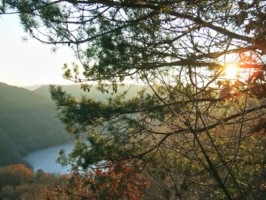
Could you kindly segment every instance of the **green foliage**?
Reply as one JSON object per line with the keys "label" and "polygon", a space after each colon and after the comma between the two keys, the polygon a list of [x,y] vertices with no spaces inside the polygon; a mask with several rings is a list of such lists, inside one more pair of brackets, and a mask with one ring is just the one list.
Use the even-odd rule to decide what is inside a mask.
{"label": "green foliage", "polygon": [[[71,75],[70,71],[66,65],[65,77],[74,80],[104,81],[117,82],[136,77],[143,79],[143,75],[159,75],[162,71],[190,66],[214,68],[223,68],[224,59],[232,59],[225,62],[242,62],[239,53],[252,51],[258,55],[254,63],[262,64],[258,53],[266,54],[265,47],[264,29],[260,26],[266,14],[262,11],[265,7],[265,2],[261,1],[252,2],[231,0],[227,1],[177,1],[173,2],[151,1],[126,1],[104,2],[100,1],[81,3],[75,1],[50,3],[36,0],[21,1],[7,1],[7,4],[19,12],[21,16],[21,22],[32,37],[42,42],[55,45],[68,45],[76,52],[85,70],[83,74],[85,79],[78,77],[75,69],[75,76]],[[163,70],[157,71],[158,67]]]}
{"label": "green foliage", "polygon": [[[81,97],[69,94],[59,87],[51,86],[50,91],[58,109],[61,121],[66,125],[68,131],[76,137],[76,147],[69,156],[62,153],[61,161],[72,164],[74,176],[78,169],[87,170],[102,161],[116,163],[121,161],[136,162],[141,165],[142,175],[152,182],[144,198],[157,199],[264,199],[265,163],[256,163],[265,158],[264,137],[256,134],[265,131],[265,56],[266,52],[265,23],[265,13],[266,3],[262,1],[239,1],[235,0],[221,1],[198,0],[188,1],[130,1],[132,0],[72,2],[57,1],[52,3],[36,0],[26,0],[7,2],[21,14],[22,24],[32,37],[42,42],[55,45],[69,45],[75,52],[84,70],[81,76],[75,63],[72,70],[66,63],[64,67],[64,76],[72,81],[81,82],[97,83],[96,88],[106,95],[104,100],[95,95],[94,88],[86,84],[80,85],[86,94]],[[224,65],[228,62],[238,64],[244,69],[250,68],[241,80],[226,80],[223,76]],[[135,96],[126,96],[131,87],[122,88],[121,81],[139,82],[149,88],[145,91],[135,91]],[[82,175],[77,177],[81,184],[75,188],[75,180],[71,186],[78,191],[87,192],[86,177]]]}
{"label": "green foliage", "polygon": [[[72,164],[74,169],[81,167],[85,170],[102,161],[114,161],[136,159],[140,160],[145,171],[145,175],[160,184],[156,186],[152,183],[148,191],[156,190],[156,196],[180,195],[188,199],[196,197],[221,199],[226,197],[239,198],[243,195],[253,197],[263,197],[263,190],[253,182],[261,173],[264,169],[264,164],[250,164],[255,158],[261,161],[264,157],[264,148],[265,142],[262,136],[252,130],[252,123],[260,123],[260,112],[263,112],[264,106],[261,111],[259,107],[252,107],[259,102],[253,99],[239,98],[237,101],[233,99],[225,100],[217,99],[215,89],[195,88],[179,81],[179,85],[153,86],[149,92],[141,91],[134,97],[126,97],[124,93],[117,94],[104,102],[85,97],[77,98],[63,92],[61,88],[51,87],[51,94],[59,109],[61,120],[66,123],[70,131],[76,135],[77,142],[73,152],[69,156],[62,154],[62,160]],[[87,140],[79,139],[82,134]],[[227,114],[221,114],[225,109]],[[263,177],[260,183],[265,183]],[[249,189],[255,186],[255,191]],[[152,196],[147,192],[147,197]]]}

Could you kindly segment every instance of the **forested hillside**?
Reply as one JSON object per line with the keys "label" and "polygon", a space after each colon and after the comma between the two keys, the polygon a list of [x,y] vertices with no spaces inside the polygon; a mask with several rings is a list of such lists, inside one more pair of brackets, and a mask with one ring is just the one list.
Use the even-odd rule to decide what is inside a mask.
{"label": "forested hillside", "polygon": [[[39,149],[66,142],[71,139],[64,126],[57,117],[57,113],[54,102],[51,100],[48,85],[41,86],[33,91],[27,89],[11,86],[0,82],[0,156],[0,166],[20,162],[23,156],[32,151]],[[112,94],[108,93],[103,93],[98,90],[96,85],[92,86],[89,93],[80,90],[80,85],[64,85],[63,88],[66,92],[80,98],[82,94],[98,100],[105,101]],[[140,85],[134,86],[127,85],[123,87],[122,92],[128,90],[127,97],[135,96],[144,87]]]}
{"label": "forested hillside", "polygon": [[32,151],[68,141],[71,139],[58,119],[54,103],[48,98],[34,92],[21,88],[10,86],[0,82],[0,156],[0,166],[6,165],[12,163],[16,163],[21,161],[22,156]]}
{"label": "forested hillside", "polygon": [[[90,88],[89,92],[82,90],[80,85],[78,84],[74,84],[76,85],[65,85],[61,86],[63,90],[77,98],[81,97],[83,95],[88,96],[86,97],[92,98],[96,100],[102,101],[106,101],[108,97],[112,96],[112,92],[101,92],[98,88],[97,90],[98,85],[95,85],[89,86]],[[121,94],[125,92],[126,92],[126,97],[132,97],[137,95],[138,93],[139,92],[145,88],[147,86],[141,85],[125,85],[119,87],[119,93]],[[50,98],[49,85],[43,85],[33,91],[44,96],[48,98]]]}

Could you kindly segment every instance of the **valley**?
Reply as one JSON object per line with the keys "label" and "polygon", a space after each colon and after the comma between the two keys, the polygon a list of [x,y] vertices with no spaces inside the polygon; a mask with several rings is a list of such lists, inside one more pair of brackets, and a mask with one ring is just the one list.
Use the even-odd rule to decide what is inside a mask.
{"label": "valley", "polygon": [[72,139],[70,136],[65,130],[64,126],[58,118],[54,103],[49,98],[35,92],[22,88],[11,86],[0,82],[0,166],[2,166],[24,162],[22,158],[31,152],[71,141]]}

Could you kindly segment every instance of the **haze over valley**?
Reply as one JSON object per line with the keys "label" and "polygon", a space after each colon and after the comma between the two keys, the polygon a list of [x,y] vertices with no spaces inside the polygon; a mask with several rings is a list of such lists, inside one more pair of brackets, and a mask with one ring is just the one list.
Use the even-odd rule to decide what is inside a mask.
{"label": "haze over valley", "polygon": [[26,89],[12,86],[2,83],[0,83],[0,136],[0,166],[3,166],[16,163],[23,162],[22,158],[29,153],[41,149],[64,143],[69,142],[71,138],[58,118],[54,103],[48,97]]}
{"label": "haze over valley", "polygon": [[[56,158],[54,154],[58,152],[57,146],[65,145],[69,148],[69,144],[72,140],[70,134],[66,131],[64,126],[59,120],[55,104],[51,99],[48,85],[41,85],[33,87],[28,87],[28,89],[8,85],[4,83],[0,83],[0,133],[0,166],[4,166],[19,163],[25,163],[24,157],[37,151],[48,149],[56,149],[50,157],[51,162],[55,163]],[[94,98],[101,101],[104,101],[112,94],[102,93],[98,90],[96,85],[92,86],[89,93],[80,89],[80,85],[64,85],[63,88],[66,92],[76,97],[80,97],[83,95]],[[127,96],[130,97],[134,96],[144,87],[139,85],[134,86],[125,86],[121,88],[121,92],[125,91],[129,89]],[[50,155],[44,156],[44,151],[39,152],[41,156],[40,158],[45,160]],[[36,155],[34,161],[36,164]],[[39,162],[36,166],[40,166]],[[31,165],[33,163],[26,163]]]}

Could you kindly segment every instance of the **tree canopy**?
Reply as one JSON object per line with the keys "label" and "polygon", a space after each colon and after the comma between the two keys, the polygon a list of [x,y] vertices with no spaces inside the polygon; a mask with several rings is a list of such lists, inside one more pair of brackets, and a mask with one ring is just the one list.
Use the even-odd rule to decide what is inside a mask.
{"label": "tree canopy", "polygon": [[[110,162],[117,166],[121,162],[127,167],[136,168],[150,183],[148,196],[153,194],[152,189],[159,188],[156,199],[177,199],[205,198],[228,199],[263,198],[265,179],[265,139],[263,134],[265,130],[265,64],[266,42],[265,33],[266,5],[265,1],[223,0],[196,0],[190,1],[182,0],[133,0],[44,1],[38,0],[12,1],[6,0],[7,5],[2,4],[2,13],[18,12],[25,30],[32,37],[44,43],[51,44],[55,48],[66,45],[74,50],[80,64],[64,65],[65,77],[76,82],[89,83],[81,85],[83,89],[89,91],[90,85],[97,83],[100,90],[111,94],[104,102],[85,97],[75,98],[58,87],[51,87],[51,95],[57,104],[61,120],[65,123],[68,130],[76,136],[77,140],[75,149],[68,157],[62,153],[59,161],[66,164],[72,162],[74,170],[81,167],[85,171],[97,164],[106,161],[107,165],[99,165],[111,169]],[[136,93],[135,97],[128,97],[126,92],[119,92],[119,85],[122,83],[143,84],[143,90]],[[223,75],[227,64],[236,64],[239,69],[238,76],[229,80]],[[87,140],[81,139],[84,134]]]}
{"label": "tree canopy", "polygon": [[[132,1],[118,1],[104,0],[97,1],[7,1],[11,7],[16,8],[19,12],[24,29],[33,37],[43,42],[55,45],[66,44],[73,48],[82,62],[87,80],[108,80],[113,81],[122,80],[126,77],[134,75],[141,79],[155,73],[159,69],[179,69],[183,66],[221,68],[224,63],[225,57],[227,62],[243,62],[238,54],[252,51],[256,53],[256,62],[261,63],[261,54],[265,54],[265,29],[265,3],[258,1],[251,2],[226,0],[220,1]],[[230,54],[237,54],[237,58],[230,58]]]}

